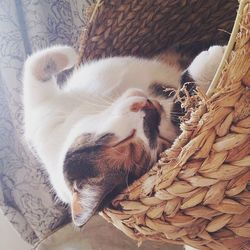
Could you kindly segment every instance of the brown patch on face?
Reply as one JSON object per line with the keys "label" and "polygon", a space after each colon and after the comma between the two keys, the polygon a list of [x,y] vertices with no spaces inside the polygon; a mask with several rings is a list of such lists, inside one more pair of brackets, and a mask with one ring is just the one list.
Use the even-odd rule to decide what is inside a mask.
{"label": "brown patch on face", "polygon": [[[67,154],[64,164],[64,174],[69,186],[73,188],[73,184],[76,183],[78,189],[81,189],[83,183],[87,180],[97,184],[100,176],[106,177],[107,176],[115,176],[117,185],[130,176],[138,177],[143,174],[148,167],[150,160],[149,154],[145,149],[142,142],[138,139],[133,139],[120,143],[116,146],[111,146],[111,137],[114,142],[114,136],[107,135],[105,140],[100,143],[101,139],[100,138],[91,144],[90,135],[85,135],[76,140]],[[87,141],[83,139],[87,137]],[[85,144],[79,144],[81,142]]]}
{"label": "brown patch on face", "polygon": [[[94,140],[94,136],[90,134],[86,134],[76,139],[66,156],[63,169],[66,182],[71,190],[73,195],[72,208],[72,214],[75,224],[79,226],[86,222],[94,213],[110,203],[109,202],[115,197],[115,195],[137,178],[144,174],[149,167],[150,161],[150,156],[143,146],[143,142],[136,138],[132,138],[121,143],[114,147],[117,138],[112,134],[108,134]],[[79,214],[85,215],[80,217]]]}
{"label": "brown patch on face", "polygon": [[114,138],[114,134],[106,134],[97,138],[92,134],[88,133],[80,136],[76,138],[74,142],[68,151],[65,158],[63,170],[64,170],[64,175],[67,182],[71,190],[75,181],[79,186],[81,181],[89,178],[93,178],[99,175],[98,166],[97,162],[105,147],[107,147]]}
{"label": "brown patch on face", "polygon": [[100,170],[103,172],[115,171],[122,172],[128,175],[133,175],[134,177],[138,177],[144,173],[146,168],[149,163],[150,159],[148,152],[145,149],[142,142],[138,138],[121,144],[115,147],[108,147],[104,149],[103,154],[98,165],[100,166]]}

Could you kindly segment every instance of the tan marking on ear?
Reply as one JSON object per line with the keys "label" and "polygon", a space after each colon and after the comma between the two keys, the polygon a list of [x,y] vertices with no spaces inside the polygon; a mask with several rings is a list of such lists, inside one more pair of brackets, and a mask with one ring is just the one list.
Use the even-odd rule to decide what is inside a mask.
{"label": "tan marking on ear", "polygon": [[82,212],[83,208],[81,206],[79,194],[78,192],[74,192],[73,195],[71,205],[71,211],[73,219],[76,217],[81,215],[83,211]]}

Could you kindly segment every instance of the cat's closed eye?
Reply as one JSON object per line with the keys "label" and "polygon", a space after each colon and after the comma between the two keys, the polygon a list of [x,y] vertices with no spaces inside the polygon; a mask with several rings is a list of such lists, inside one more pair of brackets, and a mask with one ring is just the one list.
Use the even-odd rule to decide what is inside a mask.
{"label": "cat's closed eye", "polygon": [[[111,198],[115,195],[116,191],[131,183],[131,176],[134,175],[137,177],[144,171],[140,166],[144,162],[145,168],[148,166],[150,158],[148,153],[144,148],[141,142],[132,138],[118,143],[114,135],[107,134],[99,138],[92,142],[92,146],[88,141],[86,144],[82,138],[82,144],[72,145],[72,148],[67,153],[64,164],[64,175],[69,188],[73,195],[76,191],[79,195],[79,199],[74,200],[75,203],[79,203],[77,207],[80,207],[82,216],[79,216],[79,208],[76,214],[76,211],[72,210],[73,218],[77,225],[82,225],[98,210],[107,195]],[[72,204],[72,208],[77,206]],[[89,206],[91,209],[88,214]],[[108,139],[104,140],[106,136]]]}

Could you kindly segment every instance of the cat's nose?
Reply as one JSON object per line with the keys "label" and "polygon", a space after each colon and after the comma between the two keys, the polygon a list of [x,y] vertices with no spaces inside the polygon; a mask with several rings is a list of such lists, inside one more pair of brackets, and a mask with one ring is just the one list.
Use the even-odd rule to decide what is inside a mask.
{"label": "cat's nose", "polygon": [[156,110],[160,113],[162,112],[162,108],[160,104],[158,103],[160,102],[149,100],[150,99],[146,99],[138,102],[135,102],[131,105],[130,110],[133,112],[137,112],[143,110],[143,111],[152,110],[152,109]]}
{"label": "cat's nose", "polygon": [[148,109],[153,108],[153,105],[151,101],[147,99],[145,99],[143,100],[137,101],[132,104],[130,108],[131,111],[133,112],[137,112],[143,109]]}

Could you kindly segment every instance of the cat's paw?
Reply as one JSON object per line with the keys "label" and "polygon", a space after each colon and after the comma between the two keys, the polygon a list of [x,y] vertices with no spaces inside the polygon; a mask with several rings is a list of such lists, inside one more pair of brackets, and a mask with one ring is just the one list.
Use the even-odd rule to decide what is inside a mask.
{"label": "cat's paw", "polygon": [[191,64],[188,69],[188,71],[190,75],[198,84],[203,89],[207,87],[207,86],[212,80],[218,68],[224,54],[226,46],[212,46],[207,50],[202,52],[197,56],[196,57]]}
{"label": "cat's paw", "polygon": [[67,57],[67,62],[65,68],[70,68],[76,65],[78,58],[77,52],[76,51],[73,47],[61,45],[59,45],[54,47],[59,53],[60,54],[65,56],[66,59]]}
{"label": "cat's paw", "polygon": [[53,75],[57,75],[58,73],[62,71],[73,67],[77,62],[77,53],[72,47],[60,45],[59,45],[41,50],[33,54],[26,60],[25,65],[25,70],[31,70],[32,75],[36,77],[38,80],[42,81],[46,81],[50,79]]}

